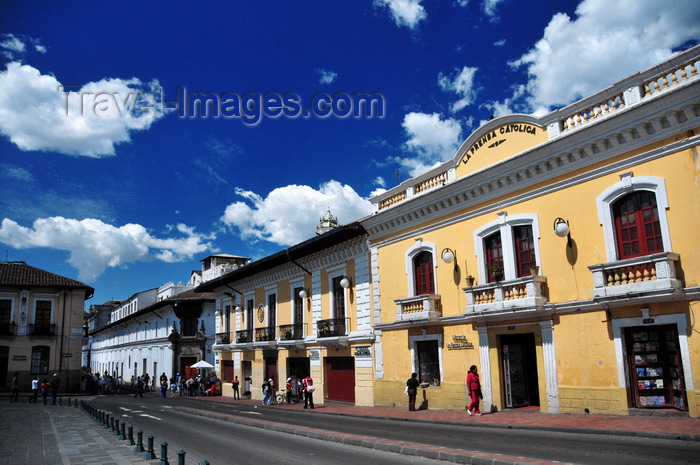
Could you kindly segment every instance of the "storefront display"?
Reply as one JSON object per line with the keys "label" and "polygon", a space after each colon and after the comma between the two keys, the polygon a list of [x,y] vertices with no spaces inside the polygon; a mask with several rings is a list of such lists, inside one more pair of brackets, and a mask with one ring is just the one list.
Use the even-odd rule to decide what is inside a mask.
{"label": "storefront display", "polygon": [[628,328],[626,332],[627,350],[630,362],[630,378],[634,394],[635,406],[640,408],[655,407],[671,407],[686,411],[685,390],[680,354],[678,348],[678,337],[676,325],[665,326]]}

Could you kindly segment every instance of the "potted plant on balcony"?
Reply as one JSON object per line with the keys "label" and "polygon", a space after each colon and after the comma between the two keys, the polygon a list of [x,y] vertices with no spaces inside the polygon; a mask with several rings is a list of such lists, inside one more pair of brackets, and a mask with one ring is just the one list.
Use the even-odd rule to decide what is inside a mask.
{"label": "potted plant on balcony", "polygon": [[539,271],[539,266],[535,265],[533,265],[529,267],[530,275],[535,276],[537,276]]}
{"label": "potted plant on balcony", "polygon": [[321,337],[330,337],[331,335],[331,329],[330,322],[328,321],[320,321],[317,326],[318,332],[318,336]]}
{"label": "potted plant on balcony", "polygon": [[492,278],[494,282],[498,282],[502,280],[503,278],[503,270],[501,267],[497,266],[493,265],[495,266],[489,266],[489,268],[488,268],[491,273]]}
{"label": "potted plant on balcony", "polygon": [[470,275],[469,274],[466,278],[467,285],[471,287],[472,286],[474,285],[475,280],[474,276]]}

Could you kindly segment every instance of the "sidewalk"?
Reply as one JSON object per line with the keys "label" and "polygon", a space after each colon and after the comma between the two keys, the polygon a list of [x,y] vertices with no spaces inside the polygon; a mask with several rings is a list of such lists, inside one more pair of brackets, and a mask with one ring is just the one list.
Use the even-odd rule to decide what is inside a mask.
{"label": "sidewalk", "polygon": [[128,446],[126,441],[118,441],[116,437],[93,421],[79,408],[67,405],[69,395],[62,398],[62,405],[43,405],[41,398],[37,404],[27,404],[26,396],[22,396],[20,402],[10,403],[8,397],[0,397],[0,414],[2,418],[0,425],[0,465],[66,465],[70,464],[119,465],[130,464],[141,465],[154,463],[144,460],[145,453],[135,453],[132,446]]}
{"label": "sidewalk", "polygon": [[[316,408],[307,412],[319,414],[325,414],[376,417],[406,421],[414,421],[463,424],[476,426],[502,428],[518,428],[585,433],[596,433],[668,439],[680,439],[700,441],[700,420],[677,416],[633,416],[550,414],[528,409],[509,410],[478,416],[471,416],[465,411],[439,410],[426,410],[410,411],[406,408],[378,407],[366,407],[337,403],[330,403],[322,405],[316,404]],[[259,405],[261,401],[248,399],[234,400],[230,397],[194,397],[204,402],[245,403]],[[302,404],[282,404],[264,408],[304,409]],[[654,411],[659,415],[667,412],[661,411]]]}

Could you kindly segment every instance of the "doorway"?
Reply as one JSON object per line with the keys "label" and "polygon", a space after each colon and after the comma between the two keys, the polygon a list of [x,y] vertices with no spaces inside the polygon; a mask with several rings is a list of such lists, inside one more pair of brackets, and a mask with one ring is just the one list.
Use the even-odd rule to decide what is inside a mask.
{"label": "doorway", "polygon": [[539,394],[536,351],[535,346],[535,338],[533,333],[524,333],[526,334],[506,335],[500,336],[500,347],[503,372],[503,390],[506,408],[519,408],[540,405]]}
{"label": "doorway", "polygon": [[355,378],[354,357],[327,357],[325,365],[326,369],[325,378],[327,399],[344,402],[355,403]]}

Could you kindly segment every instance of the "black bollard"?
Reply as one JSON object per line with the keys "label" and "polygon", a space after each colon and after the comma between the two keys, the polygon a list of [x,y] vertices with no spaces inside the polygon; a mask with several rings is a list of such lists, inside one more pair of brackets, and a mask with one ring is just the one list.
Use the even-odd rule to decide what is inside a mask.
{"label": "black bollard", "polygon": [[115,418],[114,423],[114,427],[112,433],[112,435],[117,436],[119,435],[120,427],[120,423],[119,419]]}
{"label": "black bollard", "polygon": [[114,419],[113,415],[109,414],[108,413],[109,421],[108,426],[108,430],[109,432],[113,432],[114,430]]}
{"label": "black bollard", "polygon": [[105,425],[102,427],[105,429],[109,429],[110,425],[110,414],[106,412],[104,413],[105,419]]}
{"label": "black bollard", "polygon": [[179,450],[178,452],[177,450],[178,460],[178,465],[185,465],[185,456],[186,452],[183,450]]}
{"label": "black bollard", "polygon": [[138,429],[137,434],[137,442],[133,452],[135,452],[139,453],[144,452],[143,441],[143,431]]}
{"label": "black bollard", "polygon": [[158,465],[169,465],[169,463],[167,459],[167,442],[163,442],[159,445],[161,445],[161,454],[160,461]]}
{"label": "black bollard", "polygon": [[131,425],[129,425],[128,430],[128,441],[129,445],[135,445],[133,433],[133,426]]}
{"label": "black bollard", "polygon": [[120,434],[119,434],[117,439],[121,441],[122,440],[126,440],[125,427],[125,423],[123,420],[120,424]]}
{"label": "black bollard", "polygon": [[144,456],[145,460],[153,460],[157,458],[155,455],[154,450],[154,437],[153,435],[149,435],[147,439],[147,448],[145,458]]}
{"label": "black bollard", "polygon": [[58,404],[61,405],[62,405],[62,399],[60,396],[58,399]]}

